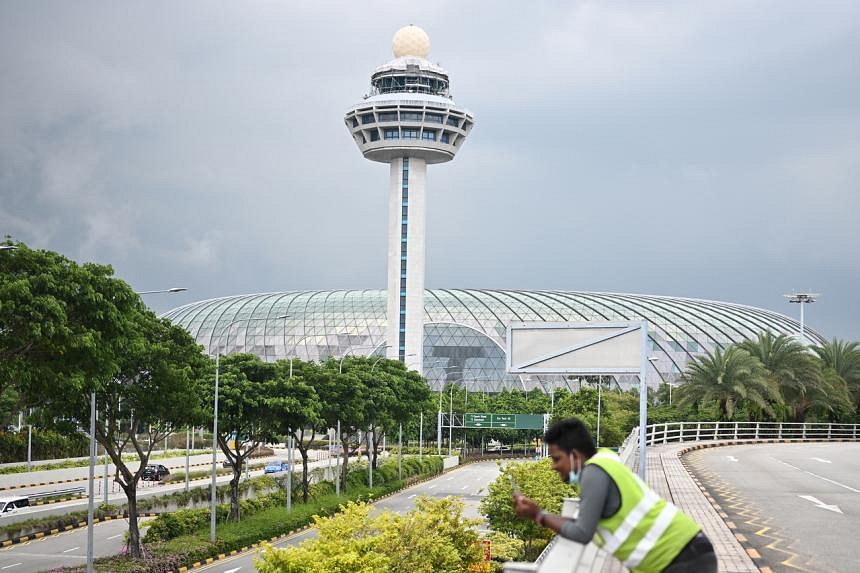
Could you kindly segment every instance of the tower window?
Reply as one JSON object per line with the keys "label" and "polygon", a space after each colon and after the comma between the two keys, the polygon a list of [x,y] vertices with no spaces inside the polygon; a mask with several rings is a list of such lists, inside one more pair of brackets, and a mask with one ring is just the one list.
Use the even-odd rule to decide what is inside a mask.
{"label": "tower window", "polygon": [[401,111],[401,120],[406,121],[421,121],[422,117],[422,112]]}
{"label": "tower window", "polygon": [[369,138],[371,142],[376,141],[380,139],[378,130],[374,129],[373,130],[369,132],[370,138]]}
{"label": "tower window", "polygon": [[459,127],[461,121],[457,118],[452,116],[449,116],[446,123],[452,126]]}
{"label": "tower window", "polygon": [[380,112],[379,115],[379,121],[382,122],[394,121],[398,121],[398,116],[397,112]]}
{"label": "tower window", "polygon": [[359,124],[357,118],[353,116],[351,119],[351,122],[353,127],[357,127]]}
{"label": "tower window", "polygon": [[428,122],[437,123],[441,124],[443,122],[442,115],[438,114],[427,113],[426,115],[425,113],[425,121]]}
{"label": "tower window", "polygon": [[374,123],[375,121],[374,115],[372,113],[368,113],[361,116],[361,120],[362,124],[365,124]]}
{"label": "tower window", "polygon": [[397,129],[388,129],[384,130],[384,139],[389,140],[395,139],[399,139],[399,134]]}
{"label": "tower window", "polygon": [[443,133],[440,138],[440,142],[443,143],[448,144],[449,142],[449,134],[447,133]]}
{"label": "tower window", "polygon": [[437,135],[435,131],[429,131],[425,130],[422,134],[422,139],[425,140],[432,141],[436,141],[437,137],[435,136]]}
{"label": "tower window", "polygon": [[405,139],[418,139],[418,130],[416,129],[404,129],[403,131],[402,138]]}

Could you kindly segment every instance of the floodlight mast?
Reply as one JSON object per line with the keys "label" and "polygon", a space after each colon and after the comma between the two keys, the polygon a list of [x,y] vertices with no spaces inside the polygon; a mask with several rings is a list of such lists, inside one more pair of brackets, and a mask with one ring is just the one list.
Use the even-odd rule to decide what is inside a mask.
{"label": "floodlight mast", "polygon": [[787,298],[789,303],[796,303],[800,304],[800,339],[802,344],[806,345],[804,325],[804,304],[814,303],[820,295],[819,293],[803,292],[805,293],[795,293],[782,295]]}
{"label": "floodlight mast", "polygon": [[427,59],[430,51],[430,39],[423,29],[409,25],[397,31],[392,42],[394,59],[379,67],[372,73],[370,93],[347,111],[343,121],[365,159],[390,164],[389,189],[386,357],[402,361],[411,369],[423,372],[423,334],[425,267],[425,197],[427,165],[451,161],[462,146],[474,123],[473,114],[456,105],[450,94],[449,75],[443,68]]}

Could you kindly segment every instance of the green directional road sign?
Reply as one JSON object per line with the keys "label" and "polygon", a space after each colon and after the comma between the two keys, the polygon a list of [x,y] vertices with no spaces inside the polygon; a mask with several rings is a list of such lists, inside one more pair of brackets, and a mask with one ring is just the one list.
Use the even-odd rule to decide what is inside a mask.
{"label": "green directional road sign", "polygon": [[478,413],[466,413],[464,416],[464,428],[487,429],[522,429],[543,430],[544,426],[544,416],[539,414],[535,415],[529,414],[500,414]]}
{"label": "green directional road sign", "polygon": [[480,413],[466,413],[464,419],[464,426],[468,428],[491,428],[490,414]]}

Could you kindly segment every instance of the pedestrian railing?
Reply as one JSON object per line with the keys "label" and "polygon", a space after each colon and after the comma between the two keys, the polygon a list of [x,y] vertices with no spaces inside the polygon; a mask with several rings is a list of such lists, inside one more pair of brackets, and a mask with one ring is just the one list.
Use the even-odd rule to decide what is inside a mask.
{"label": "pedestrian railing", "polygon": [[647,425],[647,445],[687,442],[721,440],[806,440],[811,441],[834,440],[860,440],[860,424],[813,423],[765,422],[670,422],[668,423]]}

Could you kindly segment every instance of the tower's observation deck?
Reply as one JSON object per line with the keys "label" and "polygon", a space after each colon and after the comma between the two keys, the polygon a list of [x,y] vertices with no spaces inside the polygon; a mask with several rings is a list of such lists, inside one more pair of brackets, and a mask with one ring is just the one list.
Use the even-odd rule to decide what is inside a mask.
{"label": "tower's observation deck", "polygon": [[[423,46],[420,38],[416,41],[409,37],[398,45],[397,35],[394,44],[396,58],[375,70],[371,77],[371,92],[364,100],[350,109],[345,116],[345,122],[365,158],[389,164],[396,157],[417,157],[429,164],[445,162],[451,160],[465,141],[474,123],[473,116],[466,110],[456,105],[450,94],[450,83],[448,74],[443,68],[425,59],[429,49],[429,39]],[[424,33],[411,25],[397,33],[404,36],[411,32],[413,36]]]}
{"label": "tower's observation deck", "polygon": [[462,146],[474,124],[473,115],[455,104],[450,94],[449,75],[441,67],[427,60],[431,45],[427,34],[417,26],[407,26],[397,31],[392,42],[395,59],[374,70],[371,78],[371,92],[361,102],[349,109],[345,116],[345,124],[365,158],[389,164],[388,281],[388,323],[386,333],[386,356],[404,361],[409,368],[422,371],[424,310],[426,179],[427,165],[451,161]]}

